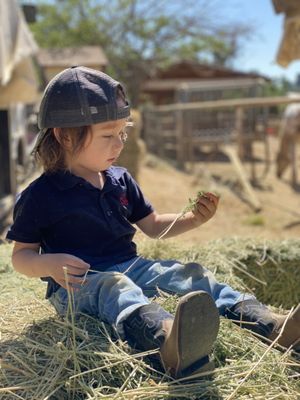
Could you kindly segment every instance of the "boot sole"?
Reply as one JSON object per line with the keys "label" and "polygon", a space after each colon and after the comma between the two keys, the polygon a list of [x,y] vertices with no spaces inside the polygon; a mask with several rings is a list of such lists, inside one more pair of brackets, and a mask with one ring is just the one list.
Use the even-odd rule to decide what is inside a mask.
{"label": "boot sole", "polygon": [[[300,324],[300,303],[293,312],[290,317],[287,323],[288,325],[292,324],[297,325],[295,324]],[[300,336],[297,338],[296,338],[294,342],[292,347],[296,352],[300,352]]]}
{"label": "boot sole", "polygon": [[[288,348],[292,347],[291,348],[297,352],[299,352],[300,350],[300,336],[296,337],[291,334],[287,333],[291,330],[293,331],[298,325],[299,328],[300,320],[300,306],[299,304],[290,316],[286,323],[285,328],[281,336],[278,340],[278,344],[283,347]],[[271,341],[275,340],[280,332],[281,326],[280,326],[268,337]],[[282,317],[286,318],[286,316]],[[298,327],[298,331],[299,333],[299,329]]]}
{"label": "boot sole", "polygon": [[177,347],[178,362],[176,370],[173,374],[177,378],[185,377],[203,371],[211,370],[215,367],[209,361],[208,356],[212,349],[219,330],[219,313],[214,301],[210,295],[203,291],[196,291],[188,294],[182,297],[177,307],[173,326],[177,333],[177,337],[178,349]]}

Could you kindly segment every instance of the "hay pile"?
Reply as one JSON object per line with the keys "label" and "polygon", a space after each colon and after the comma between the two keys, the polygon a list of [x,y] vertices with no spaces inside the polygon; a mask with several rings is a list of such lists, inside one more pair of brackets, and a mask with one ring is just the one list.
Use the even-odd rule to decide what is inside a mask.
{"label": "hay pile", "polygon": [[145,154],[145,145],[140,137],[142,125],[142,121],[140,112],[136,110],[131,110],[131,118],[133,125],[132,127],[127,127],[126,130],[128,133],[128,137],[126,143],[117,163],[121,166],[126,167],[136,181],[138,177],[141,161]]}
{"label": "hay pile", "polygon": [[[0,246],[0,286],[1,340],[0,399],[168,399],[269,399],[300,399],[300,359],[297,355],[269,348],[246,330],[242,330],[227,320],[222,319],[220,333],[213,352],[217,367],[214,375],[203,376],[200,381],[186,383],[173,381],[158,370],[154,370],[143,354],[136,353],[117,338],[111,339],[109,328],[93,318],[82,316],[76,321],[71,318],[65,321],[58,318],[43,297],[44,285],[41,281],[26,279],[13,272],[9,264],[10,246]],[[198,261],[214,270],[218,278],[239,289],[260,290],[257,280],[267,279],[269,267],[273,278],[284,266],[285,274],[288,268],[298,284],[294,297],[299,299],[299,279],[300,241],[272,242],[260,243],[250,240],[213,241],[202,248],[185,249],[172,242],[162,242],[144,241],[140,247],[146,256]],[[290,294],[282,294],[281,291],[291,291],[293,287],[277,284],[272,304],[279,298],[292,301]],[[168,310],[173,311],[176,306],[176,297],[163,295],[158,301]],[[265,267],[264,276],[256,275],[256,269],[261,267],[261,263]],[[267,291],[261,291],[263,297]]]}

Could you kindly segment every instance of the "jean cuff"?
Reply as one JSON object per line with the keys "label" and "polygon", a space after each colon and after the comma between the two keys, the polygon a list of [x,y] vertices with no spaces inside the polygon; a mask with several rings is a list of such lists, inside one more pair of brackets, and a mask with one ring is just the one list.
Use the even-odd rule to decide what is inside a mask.
{"label": "jean cuff", "polygon": [[128,318],[130,314],[139,308],[145,305],[150,304],[150,301],[144,301],[146,302],[135,304],[134,304],[121,311],[116,320],[114,327],[122,339],[124,339],[125,335],[123,324],[123,320],[124,321]]}

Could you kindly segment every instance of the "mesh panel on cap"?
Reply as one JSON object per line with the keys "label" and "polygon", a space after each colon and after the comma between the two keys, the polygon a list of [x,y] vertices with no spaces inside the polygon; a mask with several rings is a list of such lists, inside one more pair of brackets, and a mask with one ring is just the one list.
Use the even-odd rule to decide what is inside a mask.
{"label": "mesh panel on cap", "polygon": [[[104,73],[84,67],[72,67],[59,74],[51,81],[46,89],[40,108],[39,119],[39,128],[60,127],[71,127],[88,125],[106,121],[119,119],[128,117],[130,113],[129,103],[126,99],[125,93],[120,83],[116,81]],[[121,96],[124,102],[117,102],[117,96]]]}

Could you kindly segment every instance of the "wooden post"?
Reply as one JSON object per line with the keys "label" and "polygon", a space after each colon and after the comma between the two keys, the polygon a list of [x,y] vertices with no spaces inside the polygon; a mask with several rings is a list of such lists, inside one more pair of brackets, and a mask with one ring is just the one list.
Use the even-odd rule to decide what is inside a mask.
{"label": "wooden post", "polygon": [[158,140],[157,139],[158,150],[157,148],[158,154],[158,156],[163,159],[165,155],[165,146],[163,134],[162,124],[162,120],[163,116],[157,114],[156,117],[156,122],[157,120],[156,127],[156,132],[155,134]]}
{"label": "wooden post", "polygon": [[0,191],[0,196],[16,193],[16,175],[15,160],[12,156],[12,138],[10,130],[9,117],[9,110],[0,110],[0,164],[1,168]]}
{"label": "wooden post", "polygon": [[176,110],[176,143],[177,163],[178,167],[184,170],[185,168],[184,162],[185,158],[184,155],[185,147],[185,143],[183,135],[184,131],[184,111],[180,109]]}
{"label": "wooden post", "polygon": [[241,106],[236,108],[235,117],[235,128],[237,136],[237,140],[238,154],[239,158],[243,160],[245,155],[244,152],[243,128],[244,110]]}
{"label": "wooden post", "polygon": [[192,173],[194,170],[195,166],[194,147],[193,126],[193,114],[191,114],[188,110],[185,112],[184,129],[185,136],[186,150],[186,159],[188,160],[189,164],[189,171]]}

